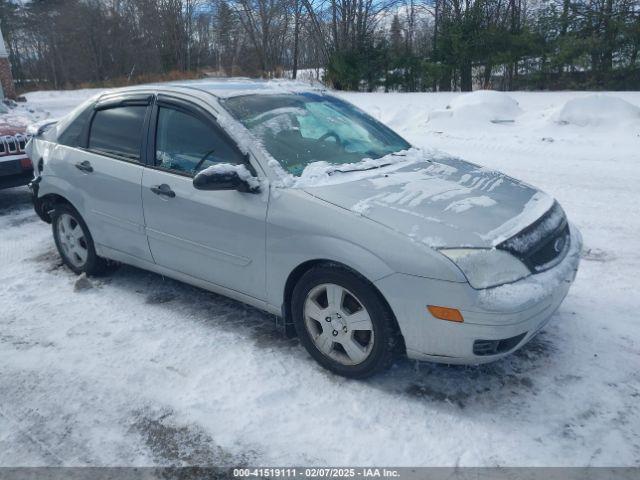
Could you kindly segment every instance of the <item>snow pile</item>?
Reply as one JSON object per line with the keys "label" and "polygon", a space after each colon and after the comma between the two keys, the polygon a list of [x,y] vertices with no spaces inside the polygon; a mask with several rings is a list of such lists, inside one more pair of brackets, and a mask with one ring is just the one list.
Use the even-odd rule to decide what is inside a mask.
{"label": "snow pile", "polygon": [[447,106],[445,110],[435,110],[429,113],[429,122],[444,119],[451,119],[463,124],[467,122],[488,123],[512,123],[523,112],[517,101],[507,94],[502,92],[486,90],[479,90],[477,91],[465,94],[455,97]]}
{"label": "snow pile", "polygon": [[575,125],[583,127],[589,126],[596,127],[618,126],[627,124],[640,123],[640,107],[632,104],[620,98],[611,95],[595,94],[569,100],[562,106],[553,119],[557,123],[565,125]]}

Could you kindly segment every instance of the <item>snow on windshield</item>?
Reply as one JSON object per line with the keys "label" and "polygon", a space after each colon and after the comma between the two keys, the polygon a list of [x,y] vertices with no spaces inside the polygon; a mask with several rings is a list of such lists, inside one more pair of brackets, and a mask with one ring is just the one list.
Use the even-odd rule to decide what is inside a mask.
{"label": "snow on windshield", "polygon": [[266,95],[247,95],[226,99],[221,102],[232,116],[248,129],[258,142],[279,164],[281,168],[289,174],[298,177],[312,164],[350,165],[369,159],[378,159],[387,155],[409,149],[410,145],[387,127],[345,102],[330,96],[313,93]]}
{"label": "snow on windshield", "polygon": [[261,114],[254,119],[252,123],[256,123],[252,131],[256,137],[263,138],[269,135],[277,135],[284,131],[293,130],[298,129],[293,119],[297,117],[302,117],[308,114],[305,109],[297,108],[289,108],[285,107]]}

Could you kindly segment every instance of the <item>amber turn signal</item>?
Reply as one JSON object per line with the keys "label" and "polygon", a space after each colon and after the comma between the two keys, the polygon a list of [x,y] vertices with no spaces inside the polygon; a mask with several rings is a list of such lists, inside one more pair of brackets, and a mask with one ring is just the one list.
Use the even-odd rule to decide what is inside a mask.
{"label": "amber turn signal", "polygon": [[427,308],[430,313],[435,317],[439,319],[456,322],[464,322],[463,317],[460,311],[456,309],[452,308],[445,307],[432,305],[428,305]]}

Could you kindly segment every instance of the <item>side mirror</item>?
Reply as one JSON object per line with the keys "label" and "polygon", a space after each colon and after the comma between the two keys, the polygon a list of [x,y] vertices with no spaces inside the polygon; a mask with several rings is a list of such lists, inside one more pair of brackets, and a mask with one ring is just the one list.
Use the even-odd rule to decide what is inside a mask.
{"label": "side mirror", "polygon": [[235,190],[248,193],[255,193],[259,192],[258,181],[249,171],[244,164],[236,165],[224,163],[220,163],[209,167],[196,174],[193,180],[194,189],[203,190]]}

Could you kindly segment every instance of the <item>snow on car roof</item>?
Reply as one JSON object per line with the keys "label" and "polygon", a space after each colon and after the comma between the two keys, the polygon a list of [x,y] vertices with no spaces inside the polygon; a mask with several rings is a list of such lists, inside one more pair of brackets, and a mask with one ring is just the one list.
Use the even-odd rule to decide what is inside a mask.
{"label": "snow on car roof", "polygon": [[218,98],[227,98],[235,96],[254,94],[278,94],[312,92],[324,92],[328,90],[320,84],[311,84],[300,81],[280,79],[272,80],[264,80],[234,77],[236,78],[208,78],[197,80],[189,80],[144,84],[100,91],[96,90],[98,97],[103,98],[129,92],[146,92],[150,93],[159,90],[183,89],[194,93],[212,95]]}
{"label": "snow on car roof", "polygon": [[245,78],[230,78],[226,79],[206,79],[193,81],[173,82],[168,85],[184,87],[201,90],[222,98],[251,94],[267,94],[290,93],[296,93],[312,91],[322,91],[326,90],[324,87],[298,81],[290,80],[260,80]]}

